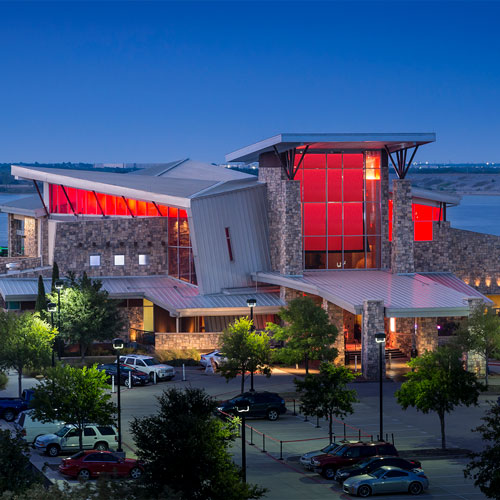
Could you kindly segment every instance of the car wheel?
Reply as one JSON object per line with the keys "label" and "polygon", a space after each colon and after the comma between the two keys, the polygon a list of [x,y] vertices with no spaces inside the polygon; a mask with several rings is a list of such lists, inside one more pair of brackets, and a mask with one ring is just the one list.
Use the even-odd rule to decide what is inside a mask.
{"label": "car wheel", "polygon": [[90,476],[90,471],[86,469],[83,469],[79,471],[78,475],[78,479],[81,480],[85,481],[90,479],[91,475]]}
{"label": "car wheel", "polygon": [[108,444],[104,442],[100,442],[96,444],[94,449],[100,451],[107,451],[108,449]]}
{"label": "car wheel", "polygon": [[14,410],[10,409],[6,409],[3,414],[4,421],[11,422],[15,419],[16,414]]}
{"label": "car wheel", "polygon": [[279,416],[279,412],[278,411],[274,409],[270,409],[269,411],[268,409],[267,416],[268,420],[273,421],[274,421],[278,420]]}
{"label": "car wheel", "polygon": [[409,487],[409,493],[413,495],[418,495],[422,493],[423,489],[423,487],[421,483],[419,482],[412,482]]}
{"label": "car wheel", "polygon": [[47,454],[51,457],[57,457],[59,454],[59,447],[56,445],[49,445],[47,449]]}
{"label": "car wheel", "polygon": [[131,478],[136,480],[139,479],[142,475],[142,470],[138,467],[133,467],[130,471],[130,476]]}
{"label": "car wheel", "polygon": [[370,487],[366,485],[362,485],[358,488],[357,495],[361,497],[366,497],[370,496],[372,492]]}
{"label": "car wheel", "polygon": [[131,385],[129,381],[128,377],[127,377],[124,382],[125,387],[130,388],[130,384]]}
{"label": "car wheel", "polygon": [[336,471],[332,468],[331,467],[327,467],[325,468],[324,468],[322,473],[325,478],[330,480],[334,479]]}

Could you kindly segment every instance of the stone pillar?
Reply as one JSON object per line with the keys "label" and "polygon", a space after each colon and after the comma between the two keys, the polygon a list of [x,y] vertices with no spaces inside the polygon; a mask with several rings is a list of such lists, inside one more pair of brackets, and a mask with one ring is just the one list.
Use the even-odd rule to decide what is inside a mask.
{"label": "stone pillar", "polygon": [[337,327],[338,335],[333,347],[337,349],[338,353],[337,357],[335,358],[334,363],[338,365],[345,365],[345,352],[344,331],[343,312],[344,312],[342,308],[330,302],[323,298],[322,303],[322,307],[328,315],[330,323]]}
{"label": "stone pillar", "polygon": [[297,290],[281,286],[280,289],[280,299],[288,303],[295,298],[302,297],[304,293]]}
{"label": "stone pillar", "polygon": [[[365,300],[363,304],[362,322],[362,349],[361,353],[362,371],[363,377],[368,380],[379,380],[379,345],[375,339],[375,333],[384,332],[384,302],[381,300]],[[383,348],[383,358],[382,365],[383,375],[385,378],[385,351]]]}
{"label": "stone pillar", "polygon": [[388,236],[388,230],[389,220],[388,216],[389,202],[389,165],[387,152],[382,150],[381,153],[381,236],[382,234],[381,243],[381,269],[391,269],[391,243]]}
{"label": "stone pillar", "polygon": [[433,351],[437,349],[438,345],[438,334],[436,318],[417,318],[416,322],[417,326],[416,339],[416,348],[419,356],[423,354],[427,351]]}
{"label": "stone pillar", "polygon": [[267,184],[267,206],[271,263],[273,270],[285,275],[302,275],[303,271],[302,256],[302,248],[300,186],[300,181],[288,180],[280,164],[279,160],[274,153],[266,153],[259,156],[259,180]]}
{"label": "stone pillar", "polygon": [[412,273],[415,271],[414,262],[414,227],[412,219],[412,204],[411,181],[404,179],[394,179],[393,184],[393,213],[392,236],[391,265],[391,269],[393,273]]}
{"label": "stone pillar", "polygon": [[[466,353],[466,362],[467,370],[474,373],[479,377],[484,377],[486,374],[486,360],[484,356],[475,351],[470,351]],[[484,309],[485,305],[483,300],[480,298],[468,298],[467,300],[469,307],[469,318],[477,309]]]}

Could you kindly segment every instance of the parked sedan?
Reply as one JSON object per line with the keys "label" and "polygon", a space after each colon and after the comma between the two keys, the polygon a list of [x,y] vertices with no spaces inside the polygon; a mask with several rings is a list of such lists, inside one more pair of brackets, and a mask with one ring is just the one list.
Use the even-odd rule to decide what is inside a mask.
{"label": "parked sedan", "polygon": [[373,494],[398,493],[405,492],[415,495],[422,493],[429,486],[429,482],[423,471],[418,473],[404,470],[400,468],[388,466],[384,466],[370,473],[351,477],[343,483],[343,491],[348,494],[363,497],[367,497]]}
{"label": "parked sedan", "polygon": [[223,356],[223,355],[219,350],[215,350],[211,352],[206,354],[201,355],[200,360],[200,364],[204,367],[208,367],[211,363],[211,359],[213,359],[215,366],[217,370],[221,365],[227,361],[227,358]]}
{"label": "parked sedan", "polygon": [[110,452],[91,450],[89,451],[81,451],[77,453],[69,458],[63,459],[59,467],[59,472],[64,475],[80,479],[85,480],[103,475],[107,475],[121,477],[129,477],[133,479],[139,479],[142,475],[144,471],[143,467],[138,460],[121,458]]}
{"label": "parked sedan", "polygon": [[277,394],[265,391],[261,392],[254,391],[241,394],[232,399],[221,402],[217,409],[223,414],[238,415],[238,405],[241,404],[248,406],[248,410],[245,417],[255,417],[260,418],[265,417],[272,421],[278,420],[280,414],[286,413],[286,408],[284,399]]}
{"label": "parked sedan", "polygon": [[[143,385],[148,384],[150,380],[149,375],[125,364],[120,364],[120,373],[121,385],[126,385],[124,386],[129,387],[129,379],[133,385]],[[112,376],[117,377],[117,367],[116,363],[112,363],[108,364],[104,364],[98,365],[97,369],[101,371],[105,371],[108,376],[110,381]]]}
{"label": "parked sedan", "polygon": [[320,450],[314,450],[306,453],[301,456],[299,461],[305,468],[313,470],[314,466],[311,462],[311,459],[320,455],[332,453],[343,444],[336,443],[331,443],[325,447]]}

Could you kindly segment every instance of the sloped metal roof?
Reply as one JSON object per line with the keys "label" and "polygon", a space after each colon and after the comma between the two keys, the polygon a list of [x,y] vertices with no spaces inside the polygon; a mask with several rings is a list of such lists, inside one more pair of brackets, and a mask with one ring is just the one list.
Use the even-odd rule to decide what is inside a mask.
{"label": "sloped metal roof", "polygon": [[0,204],[0,211],[6,213],[12,213],[31,216],[38,217],[45,215],[45,211],[42,204],[39,196],[35,195],[29,196],[29,195],[20,199]]}
{"label": "sloped metal roof", "polygon": [[466,316],[469,312],[467,298],[481,298],[487,303],[492,303],[486,297],[450,273],[393,274],[389,271],[377,270],[344,270],[340,271],[306,271],[302,277],[287,277],[274,272],[260,272],[253,275],[254,281],[285,286],[319,296],[355,314],[361,314],[364,300],[384,300],[386,317],[421,317]]}
{"label": "sloped metal roof", "polygon": [[[276,292],[265,292],[235,291],[235,293],[225,293],[209,295],[200,295],[197,287],[166,276],[150,276],[146,277],[99,277],[104,289],[108,291],[111,298],[119,299],[134,298],[144,298],[165,309],[175,316],[187,316],[241,314],[248,314],[248,308],[246,302],[248,298],[256,298],[257,302],[255,313],[276,313],[285,304]],[[0,278],[0,292],[5,301],[32,301],[37,299],[37,279],[31,278]],[[49,290],[51,286],[51,279],[44,279],[45,289]]]}

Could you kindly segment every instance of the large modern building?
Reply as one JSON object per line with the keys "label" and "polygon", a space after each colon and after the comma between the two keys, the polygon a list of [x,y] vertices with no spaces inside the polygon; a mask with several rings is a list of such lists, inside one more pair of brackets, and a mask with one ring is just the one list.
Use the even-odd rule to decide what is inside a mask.
{"label": "large modern building", "polygon": [[[446,221],[447,208],[461,202],[457,196],[413,188],[405,176],[418,148],[436,140],[434,134],[280,134],[226,155],[226,162],[259,163],[259,177],[186,159],[127,174],[49,169],[12,165],[12,175],[33,181],[37,195],[0,206],[9,216],[9,256],[0,261],[0,293],[7,309],[30,309],[36,297],[36,276],[49,276],[53,262],[57,262],[62,274],[73,272],[100,278],[112,297],[121,299],[128,318],[131,339],[146,331],[155,333],[157,347],[195,347],[206,350],[216,346],[221,332],[232,319],[247,313],[247,298],[257,299],[255,314],[257,328],[277,319],[276,313],[292,298],[306,294],[322,305],[340,332],[336,345],[341,363],[347,350],[360,349],[363,373],[367,378],[376,377],[378,360],[374,333],[386,331],[387,345],[408,355],[438,346],[440,324],[466,316],[482,303],[500,303],[500,237],[455,229]],[[390,186],[389,168],[398,174]]]}

